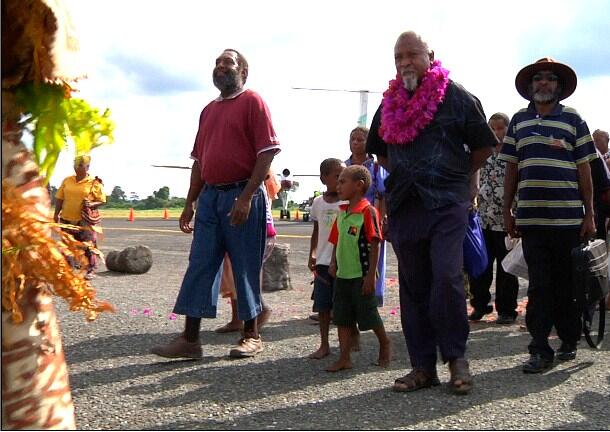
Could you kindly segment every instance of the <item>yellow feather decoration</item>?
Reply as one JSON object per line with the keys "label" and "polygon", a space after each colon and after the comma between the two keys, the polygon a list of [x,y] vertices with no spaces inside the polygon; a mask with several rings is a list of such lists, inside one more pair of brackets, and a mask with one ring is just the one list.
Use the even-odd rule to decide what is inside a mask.
{"label": "yellow feather decoration", "polygon": [[[85,243],[75,240],[72,235],[62,231],[61,227],[81,229],[83,228],[53,223],[49,215],[40,213],[36,197],[27,197],[15,186],[3,181],[2,186],[2,309],[11,312],[13,321],[19,324],[23,319],[20,306],[26,287],[33,286],[42,289],[47,289],[66,300],[71,311],[83,311],[88,320],[94,320],[101,311],[114,311],[114,307],[109,303],[95,299],[95,290],[85,278],[82,271],[74,269],[67,263],[66,256],[72,256],[78,262],[82,262],[81,268],[86,268],[86,260],[84,256],[84,247],[91,247],[91,243]],[[97,254],[101,255],[100,250],[94,250]]]}

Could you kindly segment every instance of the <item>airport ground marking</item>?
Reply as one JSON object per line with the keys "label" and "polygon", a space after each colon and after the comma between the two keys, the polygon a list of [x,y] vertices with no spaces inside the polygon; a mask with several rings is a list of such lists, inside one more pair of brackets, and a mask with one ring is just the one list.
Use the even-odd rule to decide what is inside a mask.
{"label": "airport ground marking", "polygon": [[[182,231],[178,230],[163,229],[141,228],[119,227],[103,227],[103,229],[108,231],[112,230],[119,231],[132,231],[151,232],[174,233],[183,233]],[[306,239],[311,237],[307,235],[295,235],[283,234],[279,234],[275,237],[282,238],[297,238]]]}

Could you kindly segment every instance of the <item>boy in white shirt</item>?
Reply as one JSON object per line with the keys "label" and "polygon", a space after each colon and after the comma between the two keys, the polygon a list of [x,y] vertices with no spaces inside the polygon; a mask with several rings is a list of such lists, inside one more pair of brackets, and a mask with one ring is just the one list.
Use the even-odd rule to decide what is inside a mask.
{"label": "boy in white shirt", "polygon": [[313,311],[318,312],[321,341],[319,349],[308,356],[313,359],[322,359],[330,354],[329,337],[329,330],[331,318],[334,279],[328,273],[333,251],[333,245],[328,240],[331,228],[340,210],[338,206],[344,202],[339,201],[336,188],[339,176],[345,165],[341,160],[334,158],[327,158],[320,165],[320,180],[326,187],[324,194],[315,198],[312,204],[310,214],[313,224],[313,229],[310,242],[310,249],[308,267],[314,274],[314,298]]}

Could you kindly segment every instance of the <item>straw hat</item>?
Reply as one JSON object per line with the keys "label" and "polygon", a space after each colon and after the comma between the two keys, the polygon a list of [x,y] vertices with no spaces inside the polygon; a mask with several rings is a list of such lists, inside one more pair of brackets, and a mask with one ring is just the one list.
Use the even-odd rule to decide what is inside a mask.
{"label": "straw hat", "polygon": [[7,90],[28,82],[42,82],[60,84],[64,83],[71,84],[86,76],[84,69],[85,63],[81,55],[75,29],[65,2],[56,0],[4,0],[2,6],[2,89]]}
{"label": "straw hat", "polygon": [[577,84],[577,78],[576,74],[572,68],[549,57],[545,57],[536,61],[536,62],[525,67],[518,72],[515,81],[516,88],[520,95],[526,99],[531,100],[528,88],[532,81],[532,77],[540,71],[549,70],[555,73],[559,78],[559,83],[561,88],[561,92],[559,96],[559,101],[569,97],[575,91]]}

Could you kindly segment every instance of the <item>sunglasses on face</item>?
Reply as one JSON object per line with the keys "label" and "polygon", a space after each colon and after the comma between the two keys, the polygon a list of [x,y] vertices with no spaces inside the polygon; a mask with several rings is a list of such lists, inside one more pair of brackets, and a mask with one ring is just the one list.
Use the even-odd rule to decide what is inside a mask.
{"label": "sunglasses on face", "polygon": [[559,77],[557,75],[553,74],[535,74],[532,78],[533,82],[538,82],[544,80],[546,80],[550,82],[554,82],[558,81]]}

